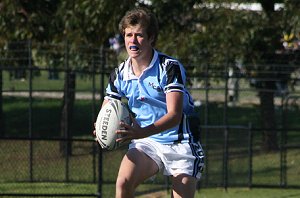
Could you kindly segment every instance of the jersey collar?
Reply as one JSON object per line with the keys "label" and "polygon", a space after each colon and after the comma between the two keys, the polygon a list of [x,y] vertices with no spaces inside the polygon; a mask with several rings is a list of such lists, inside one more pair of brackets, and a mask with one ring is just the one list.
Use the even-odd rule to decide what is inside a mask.
{"label": "jersey collar", "polygon": [[[126,60],[124,70],[124,74],[123,79],[125,80],[129,80],[138,79],[138,77],[134,75],[133,71],[132,70],[131,61],[131,57],[130,57]],[[158,57],[158,52],[154,49],[153,48],[154,52],[153,57],[149,65],[143,72],[143,73],[147,70],[148,70],[153,67]],[[141,77],[143,75],[142,73]]]}

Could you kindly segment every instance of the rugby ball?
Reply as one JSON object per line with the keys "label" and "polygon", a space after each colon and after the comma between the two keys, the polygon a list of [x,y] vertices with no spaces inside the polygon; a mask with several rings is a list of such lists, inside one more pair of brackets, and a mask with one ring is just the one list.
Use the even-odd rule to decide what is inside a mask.
{"label": "rugby ball", "polygon": [[120,145],[116,140],[118,137],[117,133],[116,135],[116,130],[120,129],[120,122],[122,121],[128,124],[130,124],[130,115],[129,111],[124,103],[119,100],[114,99],[110,99],[106,104],[104,104],[98,114],[97,119],[95,125],[96,134],[96,138],[102,148],[108,150],[113,150],[119,147]]}

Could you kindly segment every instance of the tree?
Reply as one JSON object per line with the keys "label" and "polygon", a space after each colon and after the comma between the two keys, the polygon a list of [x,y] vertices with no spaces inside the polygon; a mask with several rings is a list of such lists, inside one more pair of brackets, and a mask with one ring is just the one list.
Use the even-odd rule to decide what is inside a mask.
{"label": "tree", "polygon": [[[209,62],[211,66],[218,69],[224,67],[224,63],[233,63],[237,60],[243,60],[249,74],[251,78],[278,78],[279,71],[274,71],[273,63],[268,60],[290,60],[275,52],[282,48],[280,41],[283,32],[295,32],[299,26],[299,1],[294,0],[253,0],[248,2],[259,2],[264,10],[254,11],[234,9],[229,7],[230,3],[244,3],[244,0],[179,0],[175,1],[169,0],[152,0],[148,1],[140,0],[116,0],[112,1],[98,0],[90,1],[82,0],[50,1],[46,0],[38,1],[19,0],[15,1],[3,0],[0,4],[1,17],[0,22],[0,41],[1,47],[6,41],[19,40],[30,40],[41,42],[64,42],[68,39],[71,44],[70,48],[83,44],[95,47],[106,45],[109,38],[118,32],[118,22],[127,10],[138,5],[149,7],[158,16],[160,28],[160,35],[156,46],[160,50],[184,59],[182,61],[187,65],[198,65],[194,68],[200,72],[205,69],[202,63]],[[271,81],[267,83],[257,80],[256,87],[260,97],[260,102],[263,132],[263,149],[272,150],[277,148],[276,124],[274,116],[274,98],[275,82]],[[274,4],[279,2],[284,4],[284,9],[275,12]],[[80,61],[80,56],[75,58]],[[254,76],[251,74],[259,74]]]}
{"label": "tree", "polygon": [[[257,2],[261,3],[263,10],[263,26],[255,31],[255,36],[251,41],[251,53],[255,54],[250,61],[252,63],[249,70],[256,71],[256,78],[259,79],[255,85],[257,89],[260,100],[260,105],[262,122],[263,136],[262,148],[267,151],[278,150],[277,137],[277,131],[275,115],[275,111],[274,98],[276,90],[276,82],[280,81],[283,82],[287,81],[293,69],[288,65],[296,58],[291,54],[283,53],[283,47],[281,41],[282,35],[286,28],[287,21],[295,17],[293,16],[286,17],[289,11],[288,7],[290,2],[286,1],[284,5],[286,8],[279,11],[275,11],[275,6],[276,0],[260,0]],[[273,66],[277,64],[283,65],[280,67]],[[248,53],[247,56],[252,55]],[[265,79],[271,79],[266,81]]]}
{"label": "tree", "polygon": [[[258,80],[256,86],[260,100],[260,104],[262,123],[263,134],[262,145],[264,150],[269,151],[278,149],[277,138],[277,134],[275,114],[274,97],[275,92],[276,88],[276,77],[277,73],[272,66],[278,59],[278,55],[275,54],[276,50],[282,48],[281,45],[280,40],[282,32],[282,27],[278,20],[280,16],[275,10],[275,0],[271,1],[260,0],[264,13],[264,26],[256,31],[256,38],[253,43],[253,50],[262,54],[258,54],[258,60],[250,60],[263,64],[263,68],[259,68],[259,64],[255,65],[252,69],[258,71],[257,79],[272,79],[267,81],[263,80],[262,81]],[[261,52],[266,52],[268,53],[261,53]],[[265,72],[269,70],[270,72]]]}
{"label": "tree", "polygon": [[[175,54],[179,57],[186,57],[191,64],[197,64],[209,61],[211,66],[218,68],[223,68],[225,63],[234,64],[236,60],[243,60],[250,78],[256,78],[256,86],[260,100],[260,105],[263,134],[262,149],[269,151],[278,149],[274,101],[274,92],[276,91],[275,80],[286,80],[292,71],[290,68],[286,68],[274,67],[274,64],[287,64],[293,59],[290,55],[276,53],[282,49],[281,37],[284,30],[294,28],[297,21],[296,9],[300,7],[296,1],[266,0],[256,0],[262,7],[262,11],[255,11],[235,9],[229,6],[232,3],[244,3],[245,1],[220,0],[202,1],[195,2],[191,1],[158,1],[152,0],[152,7],[156,11],[160,21],[162,35],[159,44],[166,51]],[[284,3],[285,7],[275,12],[275,3]],[[198,73],[205,69],[201,65],[197,65]],[[286,76],[280,76],[281,69],[285,70]],[[168,19],[171,19],[172,23],[168,23]],[[272,79],[267,81],[259,79]]]}

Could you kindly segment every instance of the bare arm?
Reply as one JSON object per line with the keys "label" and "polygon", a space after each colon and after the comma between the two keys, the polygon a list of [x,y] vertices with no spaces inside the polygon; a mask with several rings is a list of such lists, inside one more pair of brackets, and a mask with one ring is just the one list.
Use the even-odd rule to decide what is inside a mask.
{"label": "bare arm", "polygon": [[182,115],[183,103],[183,97],[181,92],[171,92],[166,95],[167,110],[167,114],[162,117],[154,123],[142,129],[143,130],[143,134],[145,134],[145,137],[161,132],[170,128],[174,127],[180,123]]}

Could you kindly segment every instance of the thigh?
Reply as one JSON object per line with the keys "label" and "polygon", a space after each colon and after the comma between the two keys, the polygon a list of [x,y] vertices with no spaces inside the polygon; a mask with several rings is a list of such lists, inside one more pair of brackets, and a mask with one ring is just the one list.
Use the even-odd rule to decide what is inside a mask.
{"label": "thigh", "polygon": [[176,176],[174,175],[184,174],[189,175],[198,179],[200,179],[203,165],[203,160],[204,156],[201,147],[197,144],[181,143],[183,144],[176,144],[167,146],[169,147],[164,147],[164,149],[162,152],[163,157],[161,159],[164,164],[164,174],[167,175],[171,175]]}
{"label": "thigh", "polygon": [[132,149],[128,150],[121,163],[118,175],[118,178],[127,179],[125,180],[129,182],[135,187],[141,183],[148,178],[149,178],[154,175],[159,171],[158,165],[148,156],[144,153],[135,148]]}
{"label": "thigh", "polygon": [[173,189],[172,194],[173,192],[172,197],[177,198],[193,198],[195,193],[197,183],[197,179],[194,177],[184,174],[180,174],[178,175],[172,177],[171,176],[172,180]]}

